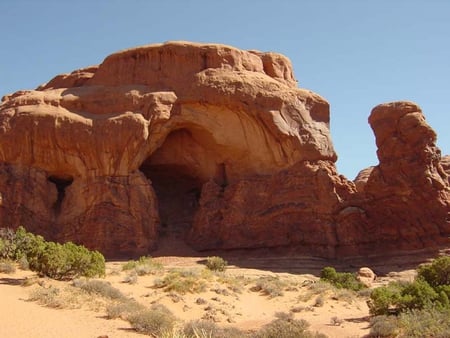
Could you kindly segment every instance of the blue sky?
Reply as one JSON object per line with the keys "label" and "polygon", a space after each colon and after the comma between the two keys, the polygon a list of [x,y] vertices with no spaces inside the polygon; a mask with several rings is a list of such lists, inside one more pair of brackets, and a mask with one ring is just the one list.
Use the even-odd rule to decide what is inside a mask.
{"label": "blue sky", "polygon": [[0,0],[0,30],[2,34],[0,60],[0,96],[22,89],[32,89],[56,75],[101,62],[108,55],[116,51],[134,46],[171,40],[185,40],[228,44],[239,48],[279,52],[291,58],[300,87],[311,89],[326,98],[331,103],[331,130],[334,144],[339,156],[337,165],[340,172],[351,179],[363,168],[377,163],[375,141],[367,120],[372,108],[379,103],[400,100],[413,100],[421,106],[428,121],[438,134],[438,143],[444,155],[450,153],[450,1],[446,0],[315,0],[230,0],[224,1],[202,0],[122,0],[80,0],[76,1],[52,0]]}

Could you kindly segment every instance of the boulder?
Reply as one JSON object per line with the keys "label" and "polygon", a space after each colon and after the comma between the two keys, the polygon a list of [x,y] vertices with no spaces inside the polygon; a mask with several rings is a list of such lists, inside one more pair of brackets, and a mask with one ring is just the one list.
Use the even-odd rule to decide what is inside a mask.
{"label": "boulder", "polygon": [[363,267],[359,269],[357,273],[357,279],[363,284],[367,287],[371,287],[373,282],[375,281],[377,276],[376,275],[370,268],[366,267]]}

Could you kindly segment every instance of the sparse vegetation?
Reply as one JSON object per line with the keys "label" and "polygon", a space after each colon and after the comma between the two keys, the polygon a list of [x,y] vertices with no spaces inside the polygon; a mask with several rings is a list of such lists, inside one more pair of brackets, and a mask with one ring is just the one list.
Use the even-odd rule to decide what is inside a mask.
{"label": "sparse vegetation", "polygon": [[206,263],[206,267],[210,270],[213,271],[217,271],[222,272],[226,270],[227,266],[227,261],[220,257],[216,256],[210,256],[212,257],[207,257]]}
{"label": "sparse vegetation", "polygon": [[4,258],[20,261],[22,267],[28,265],[30,269],[48,277],[56,279],[71,279],[79,276],[92,277],[105,275],[105,261],[103,255],[96,251],[91,251],[82,246],[69,242],[62,244],[45,241],[43,237],[27,232],[23,227],[19,227],[15,232],[11,229],[7,228],[0,229],[0,256]]}

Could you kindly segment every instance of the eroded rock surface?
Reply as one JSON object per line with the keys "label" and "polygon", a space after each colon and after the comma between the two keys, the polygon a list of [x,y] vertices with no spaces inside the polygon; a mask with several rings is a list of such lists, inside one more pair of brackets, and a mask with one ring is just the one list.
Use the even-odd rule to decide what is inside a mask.
{"label": "eroded rock surface", "polygon": [[165,44],[144,46],[119,52],[107,57],[102,64],[58,76],[35,90],[18,92],[4,97],[0,109],[0,218],[3,226],[24,226],[53,240],[72,240],[100,250],[109,256],[146,254],[156,247],[161,236],[179,236],[198,249],[238,249],[283,247],[307,254],[329,257],[385,252],[389,250],[434,248],[443,243],[450,233],[448,220],[449,196],[448,165],[443,162],[435,145],[436,136],[415,104],[404,102],[378,106],[371,114],[370,121],[376,135],[380,164],[366,171],[353,183],[337,173],[335,166],[336,156],[329,133],[329,105],[322,97],[310,91],[298,88],[289,60],[280,54],[241,50],[222,45],[170,42]]}

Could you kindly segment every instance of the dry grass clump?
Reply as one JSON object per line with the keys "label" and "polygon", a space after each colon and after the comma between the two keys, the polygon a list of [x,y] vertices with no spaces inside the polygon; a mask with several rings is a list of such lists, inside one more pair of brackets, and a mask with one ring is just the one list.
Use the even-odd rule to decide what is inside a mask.
{"label": "dry grass clump", "polygon": [[132,313],[128,318],[131,325],[136,331],[156,337],[161,337],[162,335],[166,335],[171,332],[173,332],[176,321],[176,319],[172,312],[163,305],[157,304],[148,309]]}
{"label": "dry grass clump", "polygon": [[326,335],[318,333],[314,333],[308,330],[309,326],[308,322],[302,319],[294,319],[293,314],[283,313],[276,313],[276,319],[271,322],[263,327],[251,337],[258,338],[326,338]]}
{"label": "dry grass clump", "polygon": [[318,281],[318,282],[310,284],[306,286],[307,290],[300,296],[298,297],[299,301],[306,302],[308,301],[315,296],[319,295],[323,295],[331,291],[334,291],[335,289],[332,285],[326,282]]}
{"label": "dry grass clump", "polygon": [[85,291],[91,294],[96,294],[101,296],[107,298],[114,300],[123,300],[127,298],[119,289],[113,287],[109,282],[98,280],[77,279],[73,281],[72,285]]}
{"label": "dry grass clump", "polygon": [[157,274],[163,270],[163,266],[161,263],[154,261],[151,257],[147,257],[143,256],[137,260],[133,260],[129,261],[122,266],[122,271],[134,271],[138,276],[142,276],[152,274]]}
{"label": "dry grass clump", "polygon": [[106,308],[107,317],[110,319],[120,318],[127,321],[129,317],[145,309],[143,305],[139,303],[134,300],[129,299],[127,300],[123,300],[115,303],[109,304]]}
{"label": "dry grass clump", "polygon": [[211,338],[241,338],[245,336],[245,333],[240,330],[236,328],[231,327],[225,328],[221,328],[213,322],[204,320],[196,320],[185,324],[183,329],[183,333],[185,337],[206,338],[206,337]]}
{"label": "dry grass clump", "polygon": [[15,263],[9,260],[1,260],[0,263],[0,273],[12,274],[13,273],[16,271]]}
{"label": "dry grass clump", "polygon": [[64,303],[62,298],[60,289],[52,286],[48,287],[49,288],[39,287],[32,290],[28,299],[30,301],[35,301],[39,304],[45,306],[53,308],[63,308],[65,304]]}
{"label": "dry grass clump", "polygon": [[156,288],[161,288],[168,292],[176,292],[181,294],[190,293],[197,293],[206,291],[207,285],[206,280],[212,277],[204,270],[200,272],[193,270],[172,270],[161,279],[155,280],[153,287]]}
{"label": "dry grass clump", "polygon": [[260,292],[263,294],[272,298],[280,296],[283,296],[283,292],[285,288],[288,284],[284,281],[283,281],[278,277],[267,276],[263,276],[258,278],[255,283],[255,285],[250,290],[256,292]]}
{"label": "dry grass clump", "polygon": [[218,256],[210,256],[212,257],[207,257],[206,262],[206,266],[209,270],[214,271],[221,272],[225,271],[228,263],[227,262],[227,261],[222,258]]}

